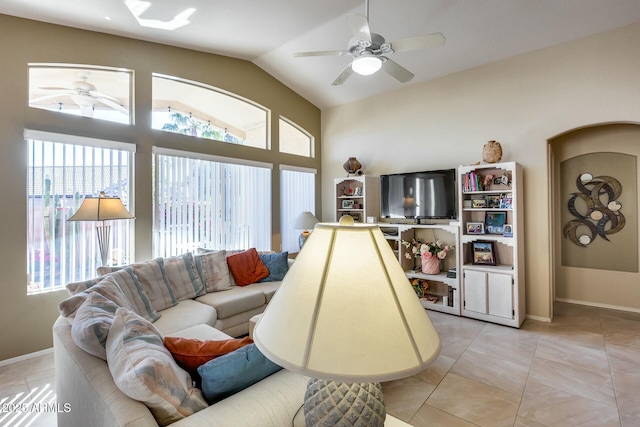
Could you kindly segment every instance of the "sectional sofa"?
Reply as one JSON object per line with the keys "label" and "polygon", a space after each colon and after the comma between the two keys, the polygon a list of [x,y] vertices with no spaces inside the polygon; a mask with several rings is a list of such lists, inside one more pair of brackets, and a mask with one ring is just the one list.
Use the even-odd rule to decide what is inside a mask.
{"label": "sectional sofa", "polygon": [[[154,260],[124,267],[99,269],[100,277],[88,281],[66,285],[72,296],[60,303],[60,315],[53,327],[57,401],[70,410],[58,413],[58,425],[67,427],[82,426],[153,426],[170,424],[176,426],[290,426],[303,402],[307,379],[289,371],[280,369],[242,390],[217,402],[203,402],[203,396],[198,388],[194,387],[190,375],[175,362],[162,342],[170,337],[236,343],[232,338],[246,334],[249,330],[249,318],[262,312],[277,289],[289,265],[286,254],[259,254],[254,250],[239,252],[219,251]],[[227,359],[232,352],[211,362]]]}

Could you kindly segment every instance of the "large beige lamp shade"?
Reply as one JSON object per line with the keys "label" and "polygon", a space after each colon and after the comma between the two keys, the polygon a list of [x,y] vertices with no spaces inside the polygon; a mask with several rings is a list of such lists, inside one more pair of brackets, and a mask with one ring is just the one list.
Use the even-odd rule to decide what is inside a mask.
{"label": "large beige lamp shade", "polygon": [[104,224],[104,221],[136,218],[128,212],[119,197],[105,197],[105,193],[101,192],[99,198],[85,198],[80,207],[67,221],[88,221],[103,222],[97,228],[98,242],[101,256],[102,266],[106,266],[108,255],[110,231],[110,226]]}
{"label": "large beige lamp shade", "polygon": [[337,224],[318,223],[255,327],[254,339],[257,346],[269,359],[288,369],[311,377],[348,383],[368,383],[402,378],[422,371],[439,355],[440,339],[413,290],[396,257],[378,226],[369,224],[353,224],[353,218],[346,216]]}

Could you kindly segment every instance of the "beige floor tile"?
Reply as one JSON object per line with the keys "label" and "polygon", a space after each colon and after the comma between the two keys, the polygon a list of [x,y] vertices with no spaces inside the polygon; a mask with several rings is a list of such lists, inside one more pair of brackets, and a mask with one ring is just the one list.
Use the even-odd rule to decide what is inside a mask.
{"label": "beige floor tile", "polygon": [[427,404],[448,413],[480,426],[490,426],[494,427],[507,426],[513,426],[518,408],[520,396],[454,374],[450,372],[427,400]]}
{"label": "beige floor tile", "polygon": [[640,426],[640,416],[633,416],[625,414],[620,414],[621,420],[621,426],[624,427],[636,427]]}
{"label": "beige floor tile", "polygon": [[460,376],[492,386],[517,395],[521,395],[524,389],[530,369],[529,361],[525,361],[520,363],[511,361],[502,360],[500,358],[477,353],[469,350],[461,356],[451,369],[451,372]]}
{"label": "beige floor tile", "polygon": [[387,412],[395,417],[407,422],[412,418],[436,387],[414,377],[409,377],[403,379],[382,383],[384,396]]}
{"label": "beige floor tile", "polygon": [[548,427],[543,424],[533,421],[519,416],[517,417],[516,418],[516,422],[514,423],[514,427]]}
{"label": "beige floor tile", "polygon": [[616,405],[615,395],[611,378],[610,373],[601,369],[595,369],[584,368],[570,362],[557,361],[535,357],[530,374],[529,379],[572,394],[583,397],[614,406]]}
{"label": "beige floor tile", "polygon": [[468,350],[473,352],[496,357],[503,360],[521,364],[523,363],[530,365],[533,359],[539,339],[538,333],[523,332],[516,329],[503,327],[496,325],[487,325],[476,338],[468,348]]}
{"label": "beige floor tile", "polygon": [[551,427],[615,427],[620,425],[617,408],[612,406],[546,386],[534,381],[528,381],[517,416]]}
{"label": "beige floor tile", "polygon": [[605,350],[605,343],[603,334],[594,333],[586,331],[570,329],[562,327],[554,327],[548,326],[542,334],[540,341],[550,341],[555,343],[560,346],[571,345],[589,348],[597,350]]}
{"label": "beige floor tile", "polygon": [[409,422],[412,426],[417,427],[472,427],[477,426],[474,424],[440,410],[425,403],[416,414]]}
{"label": "beige floor tile", "polygon": [[577,345],[569,341],[564,342],[563,345],[558,345],[558,341],[554,339],[547,339],[543,336],[538,345],[535,354],[536,357],[560,362],[565,362],[577,365],[587,369],[591,369],[595,368],[609,374],[609,360],[605,349],[599,349]]}
{"label": "beige floor tile", "polygon": [[440,355],[433,364],[426,369],[419,373],[413,376],[419,379],[426,382],[437,386],[449,371],[455,362],[455,359],[450,358],[446,356]]}
{"label": "beige floor tile", "polygon": [[612,372],[612,376],[618,408],[621,413],[640,419],[640,375],[633,375],[613,370]]}

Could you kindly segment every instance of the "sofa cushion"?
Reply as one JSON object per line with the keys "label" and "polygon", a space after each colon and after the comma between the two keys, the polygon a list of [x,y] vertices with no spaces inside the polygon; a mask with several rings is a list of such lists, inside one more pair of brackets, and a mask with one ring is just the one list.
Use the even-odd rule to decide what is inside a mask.
{"label": "sofa cushion", "polygon": [[181,330],[170,333],[165,335],[166,336],[180,337],[189,339],[210,340],[225,340],[230,339],[233,337],[209,325],[203,324],[198,324]]}
{"label": "sofa cushion", "polygon": [[84,281],[68,283],[66,287],[70,295],[73,295],[80,292],[85,291],[90,287],[102,281],[103,277],[99,277],[90,279]]}
{"label": "sofa cushion", "polygon": [[277,253],[269,253],[259,254],[260,258],[266,266],[269,272],[268,276],[260,280],[260,282],[267,282],[282,281],[289,268],[288,259],[288,251]]}
{"label": "sofa cushion", "polygon": [[198,302],[209,305],[215,308],[217,313],[217,318],[225,318],[256,308],[260,307],[266,304],[266,298],[261,289],[254,289],[251,287],[242,287],[234,286],[232,289],[221,292],[209,293],[195,299]]}
{"label": "sofa cushion", "polygon": [[165,426],[208,407],[200,391],[192,386],[190,375],[178,366],[168,350],[164,347],[161,335],[153,325],[127,308],[119,308],[116,312],[107,340],[106,350],[109,369],[118,388],[130,398],[141,401],[148,407],[160,425]]}
{"label": "sofa cushion", "polygon": [[76,345],[88,353],[104,360],[107,360],[106,349],[106,340],[114,318],[116,310],[121,307],[111,300],[96,292],[91,292],[78,309],[71,330],[71,335],[73,340]]}
{"label": "sofa cushion", "polygon": [[85,290],[74,294],[59,303],[59,310],[62,316],[67,318],[71,321],[75,316],[77,311],[86,300],[91,293],[97,293],[114,302],[119,306],[133,309],[129,301],[120,288],[114,282],[106,280],[108,281],[101,281],[97,284],[92,285]]}
{"label": "sofa cushion", "polygon": [[236,285],[241,286],[245,286],[259,281],[269,275],[269,271],[264,263],[260,258],[259,254],[255,248],[248,249],[249,250],[227,257],[227,263],[230,271],[235,281]]}
{"label": "sofa cushion", "polygon": [[182,330],[194,325],[200,324],[213,325],[217,318],[217,311],[211,306],[200,303],[194,300],[183,300],[177,305],[162,311],[162,317],[154,322],[154,326],[164,335],[170,334],[177,331]]}
{"label": "sofa cushion", "polygon": [[202,379],[202,390],[205,398],[209,403],[214,403],[242,390],[276,372],[282,368],[265,357],[253,343],[232,352],[209,361],[197,369]]}
{"label": "sofa cushion", "polygon": [[178,364],[186,370],[191,373],[196,371],[198,367],[215,358],[231,352],[245,346],[253,343],[252,339],[248,337],[223,340],[202,340],[177,337],[164,337],[164,346],[169,350]]}
{"label": "sofa cushion", "polygon": [[132,268],[143,289],[149,298],[155,311],[160,311],[173,306],[178,302],[173,290],[166,276],[163,258],[157,258],[147,262],[131,264],[127,266],[117,267],[98,267],[97,272],[99,275],[103,275],[120,270],[126,267]]}
{"label": "sofa cushion", "polygon": [[251,285],[251,288],[254,289],[259,290],[264,293],[266,300],[267,305],[275,293],[280,286],[282,282],[280,281],[274,281],[272,282],[261,282]]}
{"label": "sofa cushion", "polygon": [[180,301],[188,299],[192,299],[197,296],[205,294],[206,291],[198,273],[192,253],[187,253],[182,255],[164,259],[165,272],[169,282],[175,293],[176,298]]}
{"label": "sofa cushion", "polygon": [[127,267],[104,276],[104,281],[110,281],[120,288],[132,307],[133,311],[150,321],[154,321],[160,318],[160,314],[155,311],[152,306],[149,298],[139,282],[132,269]]}
{"label": "sofa cushion", "polygon": [[232,285],[228,266],[226,261],[227,251],[222,250],[220,251],[213,251],[195,255],[194,258],[198,272],[202,280],[207,292],[215,292],[230,289]]}

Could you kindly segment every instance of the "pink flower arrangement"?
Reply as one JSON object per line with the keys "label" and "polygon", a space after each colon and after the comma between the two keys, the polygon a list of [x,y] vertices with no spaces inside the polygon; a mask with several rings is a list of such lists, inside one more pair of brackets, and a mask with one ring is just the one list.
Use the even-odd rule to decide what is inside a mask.
{"label": "pink flower arrangement", "polygon": [[408,250],[405,254],[406,259],[417,258],[428,259],[432,257],[436,257],[440,260],[444,260],[451,248],[439,241],[425,243],[419,240],[414,239],[411,241],[402,241],[402,243]]}

